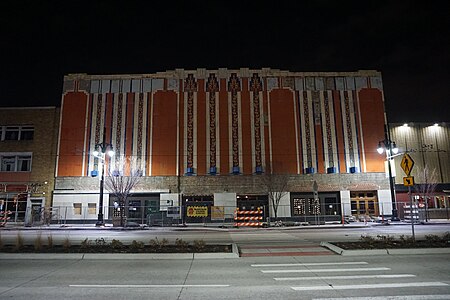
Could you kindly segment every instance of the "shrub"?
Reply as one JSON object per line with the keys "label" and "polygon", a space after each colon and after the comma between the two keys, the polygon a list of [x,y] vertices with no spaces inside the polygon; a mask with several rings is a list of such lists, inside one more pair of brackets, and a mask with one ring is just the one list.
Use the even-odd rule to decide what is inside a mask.
{"label": "shrub", "polygon": [[194,240],[193,245],[194,251],[197,252],[201,252],[205,249],[206,243],[202,240]]}
{"label": "shrub", "polygon": [[429,235],[425,235],[425,240],[430,243],[432,244],[435,243],[440,243],[442,241],[440,236],[437,235],[431,234]]}
{"label": "shrub", "polygon": [[86,239],[81,242],[80,247],[80,251],[85,251],[89,249],[91,245],[91,243],[87,237]]}
{"label": "shrub", "polygon": [[150,246],[153,248],[161,249],[167,245],[168,245],[168,240],[164,238],[162,240],[158,240],[157,236],[155,239],[150,240]]}
{"label": "shrub", "polygon": [[41,251],[43,247],[42,234],[41,232],[38,232],[36,239],[34,243],[34,247],[35,251]]}
{"label": "shrub", "polygon": [[360,237],[360,241],[366,243],[370,245],[375,244],[376,240],[376,239],[371,236],[363,235]]}
{"label": "shrub", "polygon": [[47,236],[47,242],[48,248],[51,248],[49,249],[53,248],[53,239],[52,235],[48,235],[50,236]]}
{"label": "shrub", "polygon": [[103,238],[97,238],[95,241],[95,245],[98,246],[106,246],[107,244],[107,243],[105,239],[106,238],[101,237]]}
{"label": "shrub", "polygon": [[15,250],[17,251],[23,248],[24,244],[24,240],[20,232],[18,232],[16,237],[15,246]]}
{"label": "shrub", "polygon": [[176,246],[180,249],[178,250],[186,251],[188,249],[189,245],[189,243],[180,239],[177,238],[175,242],[175,246]]}
{"label": "shrub", "polygon": [[119,250],[123,249],[124,247],[123,243],[118,240],[113,239],[110,244],[110,246],[112,249]]}
{"label": "shrub", "polygon": [[130,245],[130,251],[133,252],[139,252],[143,250],[145,246],[143,242],[139,241],[133,240],[131,244]]}
{"label": "shrub", "polygon": [[377,235],[377,238],[379,242],[387,246],[389,245],[393,245],[395,242],[395,238],[392,236],[386,235],[388,236],[382,235]]}
{"label": "shrub", "polygon": [[407,246],[412,245],[416,242],[415,241],[414,237],[411,236],[405,237],[405,235],[400,235],[399,238],[400,244],[403,246]]}
{"label": "shrub", "polygon": [[63,248],[67,251],[65,252],[68,252],[71,246],[71,243],[69,237],[66,237],[63,242],[62,244]]}

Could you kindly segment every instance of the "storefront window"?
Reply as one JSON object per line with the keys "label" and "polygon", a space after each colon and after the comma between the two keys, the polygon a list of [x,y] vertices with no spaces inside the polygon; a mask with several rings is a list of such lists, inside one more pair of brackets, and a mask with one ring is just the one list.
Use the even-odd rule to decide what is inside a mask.
{"label": "storefront window", "polygon": [[439,196],[435,198],[437,198],[437,207],[440,208],[446,208],[447,206],[447,202],[446,204],[445,197],[443,196]]}
{"label": "storefront window", "polygon": [[305,215],[306,211],[306,199],[304,198],[294,198],[293,201],[293,214],[296,215]]}
{"label": "storefront window", "polygon": [[82,211],[82,203],[73,203],[74,213],[74,215],[81,215]]}

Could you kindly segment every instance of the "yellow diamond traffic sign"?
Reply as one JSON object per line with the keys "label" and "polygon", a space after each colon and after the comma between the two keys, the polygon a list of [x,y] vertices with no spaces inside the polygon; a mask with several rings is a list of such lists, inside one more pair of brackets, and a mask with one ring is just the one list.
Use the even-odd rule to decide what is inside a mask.
{"label": "yellow diamond traffic sign", "polygon": [[413,176],[409,176],[407,177],[403,177],[403,180],[404,186],[413,186],[414,184],[414,178]]}
{"label": "yellow diamond traffic sign", "polygon": [[403,170],[407,176],[409,176],[412,170],[414,165],[414,161],[412,159],[409,155],[410,154],[404,154],[400,165]]}

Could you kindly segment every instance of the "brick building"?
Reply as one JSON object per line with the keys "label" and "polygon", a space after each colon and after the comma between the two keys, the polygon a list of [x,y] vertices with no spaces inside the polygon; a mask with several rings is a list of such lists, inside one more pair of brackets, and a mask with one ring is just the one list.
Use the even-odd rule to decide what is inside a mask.
{"label": "brick building", "polygon": [[[96,219],[99,206],[99,178],[90,176],[97,173],[101,163],[92,153],[103,138],[114,147],[115,156],[105,161],[107,171],[119,157],[133,158],[139,165],[143,176],[128,202],[130,217],[143,220],[167,210],[171,206],[225,206],[225,216],[231,216],[237,206],[242,209],[262,208],[267,217],[271,208],[263,178],[269,174],[288,177],[288,193],[282,197],[278,213],[279,217],[310,221],[319,216],[324,220],[340,220],[343,215],[391,215],[392,209],[389,182],[384,173],[384,158],[376,152],[378,142],[385,137],[384,100],[381,75],[378,71],[337,72],[323,73],[292,72],[268,69],[211,70],[199,69],[191,71],[182,69],[153,74],[131,75],[99,75],[73,74],[65,76],[64,81],[53,206],[65,208],[67,219]],[[114,198],[105,192],[104,198],[105,206],[112,206]],[[313,182],[317,182],[318,198],[313,197]],[[111,210],[105,208],[105,216],[109,219]]]}
{"label": "brick building", "polygon": [[26,108],[0,108],[0,158],[1,162],[0,179],[0,202],[2,211],[11,211],[10,221],[25,222],[41,222],[43,217],[42,213],[44,206],[50,206],[54,182],[59,116],[59,108],[51,107],[28,107]]}

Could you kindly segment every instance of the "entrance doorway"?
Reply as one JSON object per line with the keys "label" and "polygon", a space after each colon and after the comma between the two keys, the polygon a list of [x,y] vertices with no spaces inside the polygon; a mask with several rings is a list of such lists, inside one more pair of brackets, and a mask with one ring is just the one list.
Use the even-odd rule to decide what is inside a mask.
{"label": "entrance doorway", "polygon": [[32,224],[38,224],[41,222],[42,218],[42,213],[41,215],[42,210],[42,206],[39,202],[39,204],[35,203],[32,203],[31,213],[32,215]]}
{"label": "entrance doorway", "polygon": [[[129,197],[124,205],[124,209],[123,216],[125,220],[126,224],[147,224],[153,220],[160,220],[162,212],[160,210],[160,198],[159,194],[153,193],[144,193],[140,194],[133,194]],[[120,208],[116,208],[114,204],[115,202],[118,203],[117,197],[111,196],[109,202],[109,216],[113,216],[120,217]]]}
{"label": "entrance doorway", "polygon": [[361,192],[351,192],[351,214],[360,220],[363,221],[368,218],[375,217],[379,215],[379,208],[377,195],[375,191],[365,191]]}
{"label": "entrance doorway", "polygon": [[268,210],[269,206],[268,197],[267,195],[237,195],[236,199],[237,204],[237,208],[239,208],[239,210],[243,211],[247,210],[252,211],[258,210],[258,208],[263,211],[263,217],[264,219],[268,217],[269,217]]}

